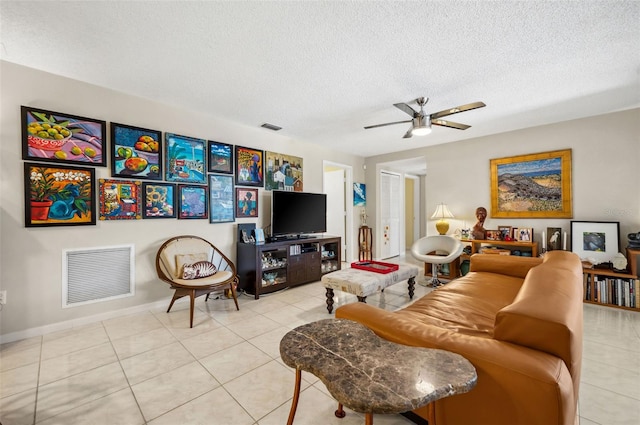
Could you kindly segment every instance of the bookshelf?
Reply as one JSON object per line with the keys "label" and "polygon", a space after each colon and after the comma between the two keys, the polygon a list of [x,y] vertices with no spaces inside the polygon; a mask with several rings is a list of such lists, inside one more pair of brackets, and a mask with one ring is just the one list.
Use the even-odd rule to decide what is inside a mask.
{"label": "bookshelf", "polygon": [[583,267],[583,288],[584,292],[583,301],[586,303],[603,305],[611,307],[636,311],[640,311],[640,299],[638,292],[640,289],[640,281],[636,275],[628,273],[621,273],[606,269],[597,269],[589,265]]}

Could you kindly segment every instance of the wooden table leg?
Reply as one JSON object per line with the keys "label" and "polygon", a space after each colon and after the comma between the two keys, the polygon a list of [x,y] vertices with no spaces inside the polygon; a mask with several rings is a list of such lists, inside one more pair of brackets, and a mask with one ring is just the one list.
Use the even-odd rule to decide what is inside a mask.
{"label": "wooden table leg", "polygon": [[336,417],[340,418],[344,418],[346,415],[345,411],[344,411],[342,403],[338,403],[338,408],[334,413]]}
{"label": "wooden table leg", "polygon": [[292,425],[295,415],[299,398],[301,383],[301,369],[296,368],[296,375],[294,393],[291,407],[287,423],[287,425]]}
{"label": "wooden table leg", "polygon": [[331,314],[333,310],[334,298],[333,300],[334,292],[332,288],[326,288],[326,299],[327,309],[330,315]]}
{"label": "wooden table leg", "polygon": [[415,281],[415,277],[410,277],[408,280],[408,293],[411,301],[414,295]]}
{"label": "wooden table leg", "polygon": [[366,413],[365,416],[365,425],[373,425],[373,414],[371,413]]}

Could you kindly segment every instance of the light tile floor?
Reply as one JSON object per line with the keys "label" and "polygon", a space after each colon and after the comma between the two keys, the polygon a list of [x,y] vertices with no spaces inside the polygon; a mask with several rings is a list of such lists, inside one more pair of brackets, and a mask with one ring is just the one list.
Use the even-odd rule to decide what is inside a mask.
{"label": "light tile floor", "polygon": [[[188,328],[188,302],[177,302],[170,315],[159,309],[6,344],[0,346],[0,422],[4,425],[41,424],[170,425],[179,424],[238,425],[283,425],[288,417],[294,382],[294,372],[279,359],[279,341],[286,332],[299,325],[328,317],[323,287],[317,282],[255,299],[244,295],[239,298],[240,311],[236,311],[231,300],[221,299],[205,302],[199,297],[193,328]],[[585,304],[584,362],[582,374],[580,409],[582,425],[634,425],[640,422],[640,313]],[[295,425],[362,425],[364,416],[351,411],[341,420],[334,417],[336,404],[320,380],[305,372]],[[409,303],[405,282],[387,288],[386,293],[368,297],[367,302],[392,311]],[[398,415],[375,415],[376,425],[412,424],[408,419]],[[337,305],[356,301],[355,296],[336,292]],[[422,296],[431,289],[416,285],[416,297]]]}

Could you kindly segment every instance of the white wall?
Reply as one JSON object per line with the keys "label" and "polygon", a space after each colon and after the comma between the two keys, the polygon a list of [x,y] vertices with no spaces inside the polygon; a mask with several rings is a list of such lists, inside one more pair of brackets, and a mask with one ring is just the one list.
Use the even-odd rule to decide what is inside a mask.
{"label": "white wall", "polygon": [[[0,337],[5,341],[40,330],[57,323],[77,322],[84,318],[152,303],[170,297],[169,287],[157,280],[154,262],[156,252],[162,242],[172,236],[183,234],[197,234],[210,240],[235,260],[236,223],[256,222],[262,228],[270,222],[270,205],[267,192],[260,190],[259,219],[239,219],[234,223],[211,224],[206,220],[148,220],[99,222],[94,226],[24,228],[23,161],[21,155],[20,106],[24,105],[163,131],[288,154],[304,158],[304,191],[322,192],[323,159],[352,165],[355,171],[354,180],[363,181],[363,158],[332,151],[259,128],[259,121],[255,128],[227,121],[201,112],[174,107],[5,62],[0,60],[1,115],[0,133],[0,288],[8,291],[8,302],[0,313]],[[62,251],[66,249],[117,245],[134,243],[136,254],[136,293],[134,297],[65,309],[61,308]],[[96,167],[96,178],[110,178],[110,167]]]}
{"label": "white wall", "polygon": [[[398,161],[423,156],[427,158],[427,174],[423,180],[425,197],[423,213],[427,218],[426,234],[437,234],[434,221],[429,219],[439,202],[445,202],[456,218],[451,220],[449,234],[461,227],[465,220],[470,228],[476,223],[474,212],[477,207],[483,206],[490,210],[490,176],[489,163],[491,159],[563,149],[572,149],[573,220],[598,221],[620,221],[621,249],[626,247],[628,233],[640,231],[640,108],[625,111],[462,141],[367,158],[366,165],[367,196],[372,203],[367,202],[367,212],[375,224],[376,164]],[[486,229],[496,229],[500,225],[534,228],[535,240],[540,241],[542,231],[549,227],[560,227],[569,232],[571,219],[494,219],[489,215],[485,223]],[[439,129],[438,131],[452,131],[456,130]]]}

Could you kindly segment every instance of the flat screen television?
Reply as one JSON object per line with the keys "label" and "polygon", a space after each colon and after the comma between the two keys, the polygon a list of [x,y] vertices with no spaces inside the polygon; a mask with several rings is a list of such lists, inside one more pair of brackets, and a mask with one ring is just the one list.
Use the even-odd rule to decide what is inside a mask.
{"label": "flat screen television", "polygon": [[326,194],[302,192],[280,191],[272,191],[272,199],[271,232],[272,238],[278,239],[293,238],[309,234],[326,232],[326,207],[327,205]]}

